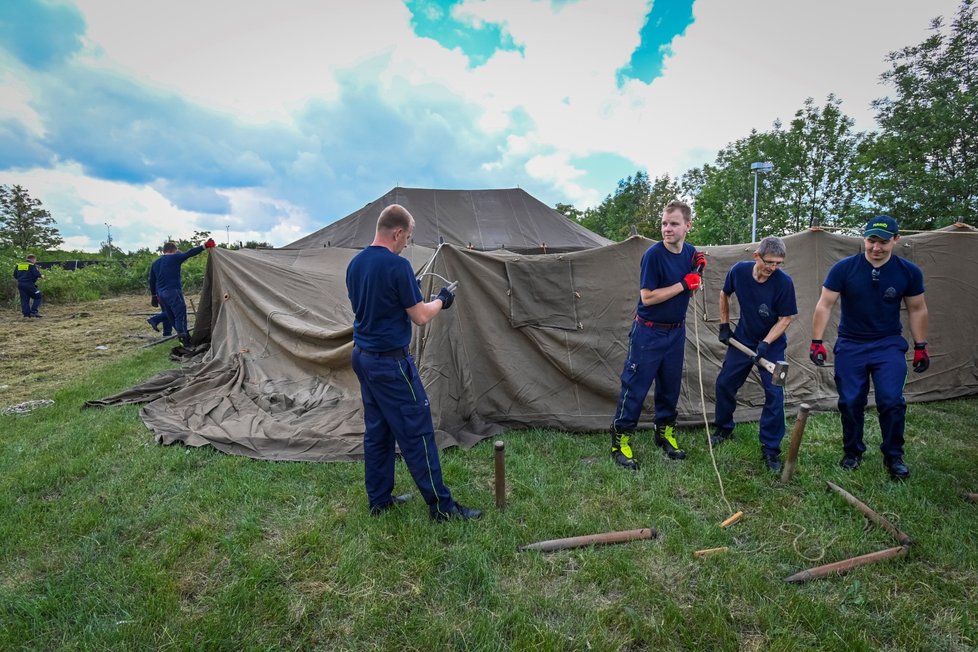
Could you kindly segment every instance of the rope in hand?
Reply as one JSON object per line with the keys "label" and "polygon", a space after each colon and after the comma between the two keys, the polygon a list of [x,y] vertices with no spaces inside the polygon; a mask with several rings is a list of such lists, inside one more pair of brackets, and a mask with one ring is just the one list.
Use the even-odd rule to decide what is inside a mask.
{"label": "rope in hand", "polygon": [[710,437],[710,426],[705,406],[705,394],[703,384],[703,377],[700,344],[700,340],[698,334],[698,327],[699,317],[696,302],[695,292],[692,297],[692,301],[694,309],[694,338],[696,342],[698,377],[701,405],[704,424],[708,446],[712,463],[717,479],[720,491],[720,496],[726,506],[727,510],[731,513],[735,511],[727,499],[725,493],[724,485],[716,461],[712,444]]}

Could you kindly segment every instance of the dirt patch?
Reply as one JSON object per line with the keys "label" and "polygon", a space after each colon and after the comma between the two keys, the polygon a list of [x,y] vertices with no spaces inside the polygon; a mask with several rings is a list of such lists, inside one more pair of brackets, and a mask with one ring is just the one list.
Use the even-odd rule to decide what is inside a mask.
{"label": "dirt patch", "polygon": [[57,389],[91,372],[93,366],[128,356],[145,346],[163,339],[145,320],[157,311],[150,306],[147,295],[132,295],[82,303],[61,305],[45,304],[41,307],[42,319],[23,318],[18,307],[0,307],[0,403],[0,409],[30,400],[51,398]]}

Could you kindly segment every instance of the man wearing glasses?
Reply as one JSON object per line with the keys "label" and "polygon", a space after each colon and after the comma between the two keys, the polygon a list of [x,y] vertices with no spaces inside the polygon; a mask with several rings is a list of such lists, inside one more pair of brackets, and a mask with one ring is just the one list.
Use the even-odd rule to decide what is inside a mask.
{"label": "man wearing glasses", "polygon": [[[753,261],[739,261],[729,270],[719,297],[720,332],[718,340],[727,345],[732,336],[758,354],[753,358],[732,347],[728,348],[716,384],[715,428],[710,443],[715,446],[733,437],[736,396],[755,364],[765,393],[765,400],[759,424],[759,437],[763,461],[771,471],[781,471],[780,445],[785,433],[783,387],[774,384],[772,374],[757,364],[758,357],[773,360],[783,359],[787,343],[785,332],[797,312],[795,291],[792,279],[781,269],[786,255],[785,243],[778,237],[768,236],[761,241],[753,255]],[[734,332],[730,325],[730,297],[736,294],[741,316]]]}
{"label": "man wearing glasses", "polygon": [[838,403],[842,422],[844,455],[840,462],[842,468],[850,472],[859,467],[866,447],[863,441],[864,413],[867,404],[870,378],[873,384],[882,440],[880,448],[885,468],[893,479],[904,480],[911,474],[903,459],[906,403],[902,394],[907,372],[906,353],[908,346],[900,319],[901,302],[906,305],[910,332],[914,340],[913,369],[920,374],[930,366],[927,348],[928,312],[925,301],[923,275],[916,265],[891,253],[900,238],[897,221],[885,215],[872,218],[864,228],[864,252],[844,259],[834,265],[829,272],[814,312],[810,356],[815,365],[823,366],[828,355],[822,339],[836,301],[841,296],[841,315],[835,347],[835,380],[839,396]]}

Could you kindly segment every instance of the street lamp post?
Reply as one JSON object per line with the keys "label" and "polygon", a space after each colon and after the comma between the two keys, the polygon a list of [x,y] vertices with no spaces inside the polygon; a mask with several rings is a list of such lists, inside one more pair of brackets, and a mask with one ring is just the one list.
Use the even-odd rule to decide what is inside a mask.
{"label": "street lamp post", "polygon": [[757,212],[758,176],[763,173],[772,171],[774,166],[772,162],[753,162],[750,167],[751,171],[754,175],[754,189],[753,208],[752,223],[751,242],[756,242]]}

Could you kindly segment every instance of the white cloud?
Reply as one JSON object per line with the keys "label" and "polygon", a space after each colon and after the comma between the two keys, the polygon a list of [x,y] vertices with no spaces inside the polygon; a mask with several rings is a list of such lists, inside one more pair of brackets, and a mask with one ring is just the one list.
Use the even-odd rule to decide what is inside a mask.
{"label": "white cloud", "polygon": [[292,112],[302,107],[310,98],[335,98],[338,88],[334,74],[379,55],[412,38],[407,8],[397,0],[339,2],[316,0],[281,0],[271,3],[230,0],[168,0],[164,2],[117,2],[113,0],[76,0],[87,21],[88,59],[92,64],[126,72],[150,84],[178,92],[186,98],[212,108],[233,112],[239,118],[255,122],[269,120],[290,121]]}

